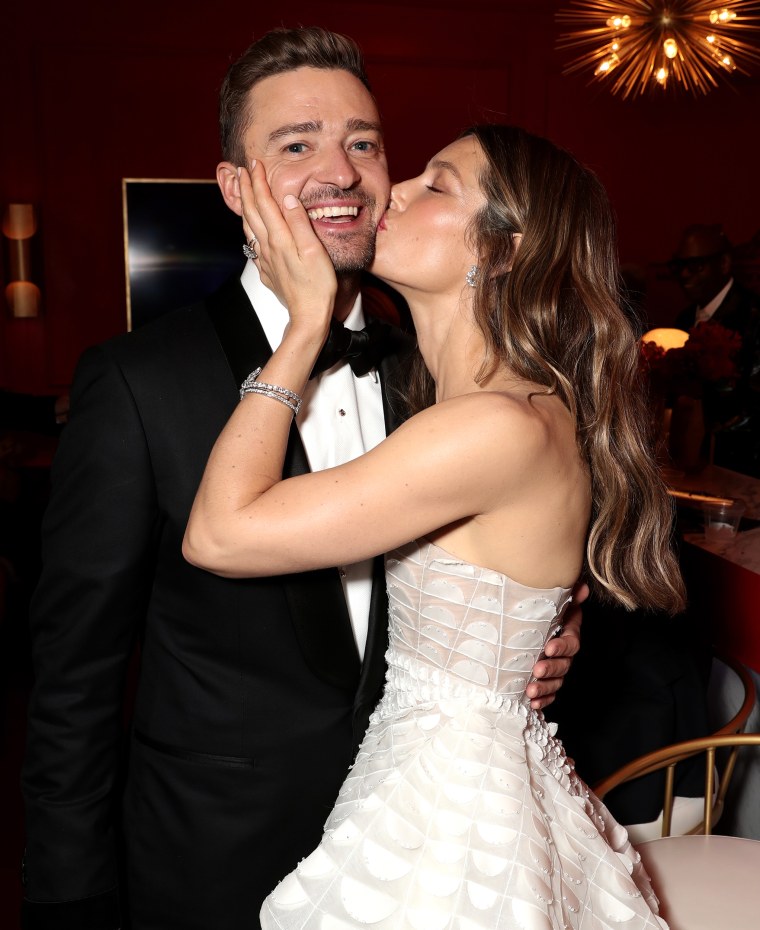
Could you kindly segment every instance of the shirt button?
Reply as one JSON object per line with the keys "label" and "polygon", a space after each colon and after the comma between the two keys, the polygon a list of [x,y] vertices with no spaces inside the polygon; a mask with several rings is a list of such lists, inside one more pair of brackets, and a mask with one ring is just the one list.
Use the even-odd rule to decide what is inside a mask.
{"label": "shirt button", "polygon": [[339,416],[344,417],[346,416],[346,412],[343,408],[339,408],[338,412]]}

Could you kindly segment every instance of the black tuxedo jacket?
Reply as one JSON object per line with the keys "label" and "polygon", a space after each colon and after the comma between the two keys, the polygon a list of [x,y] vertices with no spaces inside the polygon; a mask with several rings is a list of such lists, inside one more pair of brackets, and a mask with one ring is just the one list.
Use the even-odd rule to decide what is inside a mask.
{"label": "black tuxedo jacket", "polygon": [[[760,310],[760,297],[735,282],[725,296],[710,320],[750,338],[743,339],[742,369],[747,362],[746,355],[749,351],[758,326],[758,314]],[[679,313],[675,323],[676,327],[688,331],[695,325],[696,319],[697,307],[695,304],[687,307]],[[745,341],[751,344],[745,346]]]}
{"label": "black tuxedo jacket", "polygon": [[[381,559],[377,560],[365,660],[360,663],[338,574],[334,569],[254,580],[225,580],[190,566],[182,558],[181,543],[192,500],[213,443],[238,400],[238,383],[271,354],[266,338],[237,279],[204,302],[84,353],[74,383],[71,415],[53,467],[53,492],[44,527],[44,569],[31,614],[36,676],[23,778],[27,829],[25,926],[112,928],[131,925],[136,930],[255,927],[261,899],[315,846],[383,683],[386,636],[386,600]],[[141,642],[131,741],[122,740],[123,691],[134,640]],[[120,880],[117,851],[121,761],[128,754],[123,823],[127,860],[126,882]],[[290,437],[285,470],[288,477],[309,470],[296,429]],[[384,361],[380,376],[386,380],[406,347],[406,337],[393,330],[394,355]],[[386,402],[386,428],[396,425],[391,405]]]}

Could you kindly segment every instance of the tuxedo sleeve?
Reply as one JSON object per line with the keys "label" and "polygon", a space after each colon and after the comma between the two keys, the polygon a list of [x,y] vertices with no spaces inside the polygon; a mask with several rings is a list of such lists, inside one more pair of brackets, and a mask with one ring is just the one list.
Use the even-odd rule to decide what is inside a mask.
{"label": "tuxedo sleeve", "polygon": [[123,373],[105,348],[89,349],[80,362],[73,387],[70,422],[64,430],[53,466],[51,499],[43,527],[43,570],[30,615],[35,681],[31,697],[26,756],[21,779],[26,807],[25,928],[91,927],[106,930],[119,926],[116,838],[117,794],[124,742],[123,693],[129,658],[144,614],[153,571],[152,545],[158,517],[151,466],[137,408]]}

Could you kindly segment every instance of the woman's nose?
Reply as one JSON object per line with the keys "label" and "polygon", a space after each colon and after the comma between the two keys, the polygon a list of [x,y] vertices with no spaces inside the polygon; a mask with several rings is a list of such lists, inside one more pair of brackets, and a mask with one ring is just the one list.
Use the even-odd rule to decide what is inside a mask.
{"label": "woman's nose", "polygon": [[406,182],[401,182],[393,185],[392,184],[390,196],[389,209],[402,210],[406,201]]}

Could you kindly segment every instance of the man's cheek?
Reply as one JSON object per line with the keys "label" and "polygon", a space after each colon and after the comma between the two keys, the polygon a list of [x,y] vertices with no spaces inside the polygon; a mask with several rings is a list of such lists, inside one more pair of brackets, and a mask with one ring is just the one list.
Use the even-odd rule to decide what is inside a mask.
{"label": "man's cheek", "polygon": [[274,199],[281,205],[286,194],[293,194],[297,199],[301,199],[301,195],[304,187],[304,181],[302,177],[292,175],[285,169],[280,166],[276,165],[269,168],[265,165],[266,176]]}

